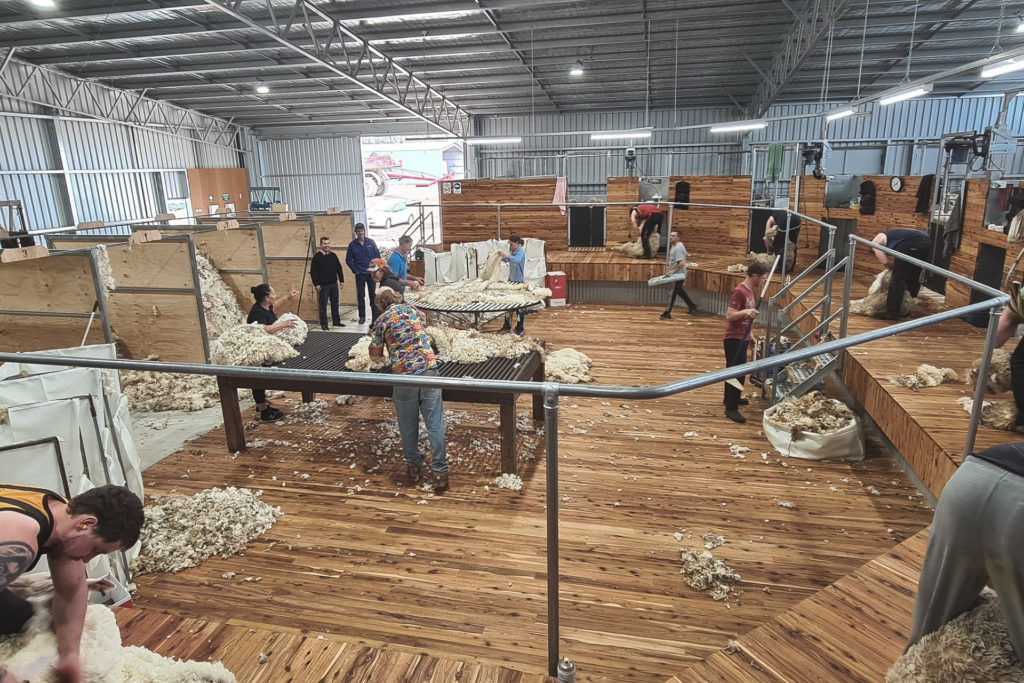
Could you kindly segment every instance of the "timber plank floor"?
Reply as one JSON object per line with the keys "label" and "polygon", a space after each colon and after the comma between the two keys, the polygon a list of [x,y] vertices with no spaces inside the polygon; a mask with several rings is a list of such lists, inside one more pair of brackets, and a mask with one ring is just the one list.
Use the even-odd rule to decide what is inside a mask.
{"label": "timber plank floor", "polygon": [[[436,497],[407,487],[390,403],[363,398],[350,405],[326,404],[326,419],[254,426],[246,435],[253,446],[236,456],[226,452],[223,430],[213,430],[144,473],[149,494],[186,494],[214,486],[233,485],[263,490],[266,503],[280,506],[285,514],[241,556],[213,559],[180,573],[138,576],[136,606],[182,618],[339,640],[355,645],[466,660],[540,676],[546,671],[545,516],[543,436],[534,430],[526,397],[520,404],[522,491],[499,490],[493,483],[499,468],[496,410],[451,404],[447,412],[452,489]],[[779,458],[760,433],[761,400],[751,399],[745,426],[724,418],[721,385],[650,402],[563,397],[560,404],[561,652],[576,661],[583,681],[661,681],[710,655],[920,531],[931,521],[931,509],[875,441],[869,441],[869,457],[860,463],[818,463]],[[680,314],[664,322],[654,306],[574,305],[526,317],[527,332],[548,341],[549,350],[571,345],[592,357],[596,382],[646,386],[724,366],[721,317]],[[725,545],[712,551],[741,574],[740,593],[721,603],[687,587],[680,576],[680,550],[701,547],[708,532],[725,537]],[[733,455],[730,443],[751,450]]]}
{"label": "timber plank floor", "polygon": [[702,662],[670,679],[668,683],[706,683],[714,681],[763,681],[800,683],[813,680],[880,681],[890,666],[903,652],[910,632],[912,612],[917,583],[927,544],[927,531],[922,531],[764,625],[737,639],[730,648],[714,654]]}

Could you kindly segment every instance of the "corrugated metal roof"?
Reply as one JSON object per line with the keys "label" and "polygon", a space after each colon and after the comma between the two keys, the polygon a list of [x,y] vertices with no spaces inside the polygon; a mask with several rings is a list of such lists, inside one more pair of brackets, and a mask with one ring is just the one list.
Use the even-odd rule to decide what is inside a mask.
{"label": "corrugated metal roof", "polygon": [[[310,4],[417,75],[469,112],[484,115],[610,110],[748,106],[788,36],[821,0],[784,3],[773,0],[647,0],[641,3],[594,0],[443,0],[434,2],[350,0],[343,3],[309,0]],[[0,9],[0,49],[16,45],[20,58],[104,82],[221,116],[241,96],[247,105],[235,119],[260,131],[264,124],[291,120],[297,129],[326,120],[364,121],[371,105],[351,111],[341,106],[348,94],[326,94],[322,103],[287,104],[277,98],[332,90],[370,99],[374,96],[322,65],[203,0],[161,0],[162,9],[145,0],[75,0],[54,11],[10,2]],[[907,77],[918,78],[992,54],[997,35],[1002,49],[1024,46],[1024,34],[1014,32],[1017,20],[1004,0],[852,0],[777,97],[776,102],[839,102],[890,88]],[[1020,72],[989,83],[970,73],[937,83],[936,94],[959,95],[985,89],[1024,86]],[[240,3],[237,10],[263,26],[271,23],[266,1]],[[316,49],[308,31],[296,22],[284,36],[302,49]],[[295,0],[271,0],[278,18],[290,17]],[[261,79],[271,87],[273,95],[256,100],[248,97]],[[313,24],[323,46],[329,22]],[[359,59],[358,43],[348,39],[351,60]],[[583,76],[569,76],[569,68],[579,61]],[[380,99],[384,110],[399,111]]]}

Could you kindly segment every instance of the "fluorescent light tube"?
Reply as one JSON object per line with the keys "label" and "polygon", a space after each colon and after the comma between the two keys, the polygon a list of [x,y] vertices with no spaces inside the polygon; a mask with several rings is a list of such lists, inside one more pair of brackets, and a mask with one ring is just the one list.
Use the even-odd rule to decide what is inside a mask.
{"label": "fluorescent light tube", "polygon": [[930,93],[933,87],[931,83],[915,88],[898,92],[880,99],[879,104],[883,106],[918,97]]}
{"label": "fluorescent light tube", "polygon": [[466,138],[466,144],[472,145],[495,144],[517,144],[522,141],[522,137],[479,137],[475,138]]}
{"label": "fluorescent light tube", "polygon": [[31,4],[39,7],[46,8],[55,8],[56,5],[54,0],[31,0]]}
{"label": "fluorescent light tube", "polygon": [[638,139],[651,137],[652,131],[648,130],[636,130],[634,131],[627,131],[591,133],[590,138],[592,141],[605,140],[628,139]]}
{"label": "fluorescent light tube", "polygon": [[846,108],[837,110],[836,110],[826,115],[825,117],[827,121],[832,121],[844,118],[852,115],[856,113],[856,108]]}
{"label": "fluorescent light tube", "polygon": [[981,78],[992,78],[1004,74],[1024,69],[1024,59],[1013,60],[1012,58],[984,68],[981,72]]}
{"label": "fluorescent light tube", "polygon": [[581,76],[584,74],[584,70],[581,65],[577,64],[570,69],[569,75],[575,77]]}
{"label": "fluorescent light tube", "polygon": [[710,127],[710,133],[716,133],[735,132],[753,130],[757,130],[765,128],[767,124],[763,121],[743,121],[720,124]]}
{"label": "fluorescent light tube", "polygon": [[266,85],[261,82],[256,88],[256,92],[260,94],[267,94],[270,92],[270,88]]}

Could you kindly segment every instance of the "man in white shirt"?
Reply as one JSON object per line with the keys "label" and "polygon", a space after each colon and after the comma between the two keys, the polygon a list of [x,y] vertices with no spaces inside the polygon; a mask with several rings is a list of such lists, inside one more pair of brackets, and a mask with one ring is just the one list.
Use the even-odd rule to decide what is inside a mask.
{"label": "man in white shirt", "polygon": [[670,319],[673,306],[677,297],[681,297],[688,305],[688,309],[691,314],[697,312],[697,306],[683,289],[686,273],[686,266],[688,253],[680,238],[678,230],[672,230],[669,236],[669,257],[666,275],[682,273],[683,279],[676,281],[667,308],[659,318],[664,319]]}

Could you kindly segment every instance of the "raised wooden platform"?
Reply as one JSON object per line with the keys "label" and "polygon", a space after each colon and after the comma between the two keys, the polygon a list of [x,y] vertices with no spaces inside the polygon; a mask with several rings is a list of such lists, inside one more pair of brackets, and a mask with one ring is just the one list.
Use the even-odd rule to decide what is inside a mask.
{"label": "raised wooden platform", "polygon": [[447,657],[434,657],[424,652],[414,653],[352,644],[329,636],[307,634],[233,620],[226,622],[183,618],[136,608],[116,609],[116,618],[123,634],[123,645],[145,647],[161,655],[197,661],[220,661],[243,683],[295,681],[345,681],[349,683],[368,683],[416,681],[427,683],[449,683],[453,681],[469,681],[477,683],[543,683],[548,680],[546,676],[526,674],[506,667],[494,666]]}
{"label": "raised wooden platform", "polygon": [[743,681],[802,683],[806,681],[879,681],[905,648],[911,625],[911,616],[917,584],[927,544],[927,531],[922,531],[764,625],[738,638],[734,646],[712,655],[699,664],[669,679],[667,683],[732,683]]}

